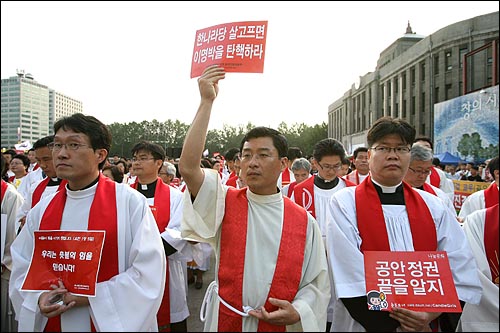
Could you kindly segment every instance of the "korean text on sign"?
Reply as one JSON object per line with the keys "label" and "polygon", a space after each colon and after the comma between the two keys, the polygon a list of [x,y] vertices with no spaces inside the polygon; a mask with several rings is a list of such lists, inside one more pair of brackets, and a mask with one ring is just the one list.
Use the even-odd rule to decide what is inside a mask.
{"label": "korean text on sign", "polygon": [[57,281],[61,280],[69,291],[76,295],[95,296],[95,291],[100,262],[105,235],[105,231],[85,231],[39,230],[34,232],[34,248],[31,263],[21,289],[24,291],[37,291],[50,290],[50,285],[53,284],[57,285]]}
{"label": "korean text on sign", "polygon": [[402,307],[412,310],[432,312],[439,312],[447,309],[443,312],[460,312],[461,308],[452,277],[446,252],[440,251],[416,251],[412,252],[384,251],[365,251],[365,274],[367,291],[374,290],[384,294],[385,300],[388,304],[387,310],[397,307]]}
{"label": "korean text on sign", "polygon": [[267,31],[267,21],[247,21],[245,22],[235,22],[214,26],[197,31],[194,46],[191,71],[191,78],[200,76],[204,69],[210,65],[217,64],[223,67],[228,72],[263,73],[265,50]]}

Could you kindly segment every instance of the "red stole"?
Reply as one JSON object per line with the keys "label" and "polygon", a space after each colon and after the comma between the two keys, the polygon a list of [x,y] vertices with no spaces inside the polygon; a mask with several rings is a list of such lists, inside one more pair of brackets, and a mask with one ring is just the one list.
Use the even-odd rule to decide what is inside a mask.
{"label": "red stole", "polygon": [[[312,216],[316,218],[315,214],[314,193],[314,179],[317,175],[313,175],[313,176],[296,185],[294,189],[294,199],[297,204],[305,208]],[[338,178],[339,182],[344,180],[346,187],[353,186],[357,186],[352,182],[343,178]]]}
{"label": "red stole", "polygon": [[438,188],[440,188],[440,176],[438,172],[436,167],[432,166],[431,169],[430,180],[430,184]]}
{"label": "red stole", "polygon": [[423,186],[423,190],[436,196],[438,195],[436,193],[430,184],[426,183],[424,183]]}
{"label": "red stole", "polygon": [[[32,208],[40,201],[41,197],[47,186],[51,178],[47,177],[42,181],[39,184],[35,189],[32,195],[32,201],[31,208]],[[58,187],[58,191],[60,191],[67,184],[67,180],[62,180]]]}
{"label": "red stole", "polygon": [[290,197],[291,197],[291,196],[294,191],[295,186],[296,188],[297,182],[295,181],[291,183],[290,183],[287,191],[287,195],[285,196]]}
{"label": "red stole", "polygon": [[[155,189],[154,200],[154,209],[156,209],[155,219],[160,233],[164,232],[170,220],[170,187],[163,182],[161,178],[158,177]],[[165,287],[160,307],[157,313],[158,328],[159,332],[170,332],[170,308],[169,285],[169,270],[168,259],[167,257],[166,270],[166,276]],[[136,182],[132,184],[132,188],[136,189],[139,184],[136,178]]]}
{"label": "red stole", "polygon": [[487,259],[490,269],[493,283],[499,284],[499,261],[498,257],[499,253],[499,203],[486,209],[485,223],[484,230],[484,245]]}
{"label": "red stole", "polygon": [[227,180],[225,185],[235,187],[237,187],[237,182],[238,176],[233,176],[235,177],[231,177]]}
{"label": "red stole", "polygon": [[[355,188],[355,199],[358,229],[362,240],[361,251],[390,251],[390,246],[381,203],[377,192],[374,185],[371,180],[371,176],[367,176],[369,177]],[[404,198],[412,235],[413,245],[415,251],[436,251],[437,247],[437,239],[436,228],[430,212],[425,202],[417,192],[408,184],[403,181],[404,191]]]}
{"label": "red stole", "polygon": [[8,185],[2,178],[1,183],[1,200],[0,202],[3,202],[3,199],[7,189],[8,187]]}
{"label": "red stole", "polygon": [[488,208],[496,204],[499,204],[499,191],[497,186],[495,182],[492,182],[492,183],[488,188],[484,190],[485,204],[485,208]]}
{"label": "red stole", "polygon": [[[100,268],[98,273],[97,282],[107,281],[119,273],[118,264],[117,220],[116,193],[116,183],[101,175],[100,173],[95,195],[90,208],[88,224],[87,230],[102,230],[106,231],[101,260]],[[40,223],[39,230],[60,230],[61,223],[67,195],[65,185],[53,198],[45,210]],[[44,331],[47,332],[61,332],[60,319],[60,315],[49,319]],[[91,320],[92,329],[94,326]]]}
{"label": "red stole", "polygon": [[[226,207],[222,226],[220,242],[220,257],[218,275],[220,297],[237,309],[242,311],[243,303],[243,294],[242,296],[248,217],[248,200],[246,194],[247,189],[238,189],[229,188],[226,197]],[[306,211],[298,206],[289,199],[284,196],[284,211],[282,232],[280,244],[275,270],[268,297],[283,299],[292,302],[298,290],[301,278],[308,221]],[[230,310],[221,303],[219,309],[218,331],[242,332],[242,317]],[[285,331],[286,326],[277,326],[259,320],[258,332]],[[265,309],[270,312],[277,310],[266,298]]]}
{"label": "red stole", "polygon": [[287,167],[281,174],[281,181],[282,187],[286,185],[290,184],[290,169]]}

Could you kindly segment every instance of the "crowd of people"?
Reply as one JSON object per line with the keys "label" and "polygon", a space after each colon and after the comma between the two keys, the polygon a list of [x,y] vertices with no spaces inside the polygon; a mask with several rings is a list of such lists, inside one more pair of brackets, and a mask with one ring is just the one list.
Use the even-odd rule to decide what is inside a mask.
{"label": "crowd of people", "polygon": [[[210,259],[215,252],[215,281],[210,281],[201,309],[206,331],[313,331],[317,332],[380,331],[498,331],[498,267],[498,208],[499,164],[497,156],[480,165],[441,166],[434,158],[432,142],[428,137],[417,137],[415,129],[402,119],[383,117],[374,122],[366,134],[367,147],[357,147],[350,158],[341,142],[331,138],[320,139],[314,146],[312,156],[306,158],[299,147],[289,147],[286,137],[270,127],[255,127],[246,133],[239,146],[211,157],[204,155],[207,131],[220,80],[226,79],[224,70],[218,66],[209,66],[198,79],[200,104],[186,136],[180,158],[176,161],[166,156],[164,148],[154,142],[140,141],[133,146],[130,159],[109,155],[112,139],[108,128],[95,117],[77,114],[59,119],[54,125],[54,134],[38,140],[26,155],[6,150],[2,155],[2,223],[6,224],[4,248],[2,255],[1,318],[2,331],[159,331],[188,332],[188,313],[187,286],[193,282],[198,290],[202,288],[204,271],[210,266]],[[386,311],[374,311],[367,294],[364,262],[367,251],[407,252],[424,251],[445,251],[462,312],[426,312],[395,305]],[[77,293],[66,275],[53,272],[57,279],[29,270],[35,259],[39,232],[65,232],[105,230],[94,294]],[[468,196],[456,214],[453,179],[487,182],[489,186]],[[40,288],[28,291],[23,284],[30,273],[40,280]],[[66,250],[62,244],[55,256],[64,259]]]}

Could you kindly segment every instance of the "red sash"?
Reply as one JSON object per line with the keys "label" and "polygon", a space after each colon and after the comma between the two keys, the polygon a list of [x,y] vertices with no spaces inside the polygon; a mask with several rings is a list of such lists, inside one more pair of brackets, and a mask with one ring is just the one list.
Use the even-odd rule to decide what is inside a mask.
{"label": "red sash", "polygon": [[[116,193],[116,183],[101,175],[100,175],[93,201],[90,210],[87,230],[105,230],[105,237],[102,254],[100,268],[98,273],[97,282],[107,281],[119,273],[118,264],[117,220]],[[45,210],[40,223],[39,230],[60,230],[61,223],[66,201],[66,187],[63,187],[53,198]],[[44,331],[47,332],[61,332],[60,319],[60,315],[49,319]],[[94,326],[91,320],[92,329]]]}
{"label": "red sash", "polygon": [[1,202],[3,202],[3,199],[5,194],[8,187],[8,185],[2,178],[1,183]]}
{"label": "red sash", "polygon": [[9,177],[8,180],[9,183],[14,183],[12,182],[16,179],[15,176],[16,175]]}
{"label": "red sash", "polygon": [[288,167],[282,172],[281,176],[282,174],[282,187],[286,185],[290,184],[290,171]]}
{"label": "red sash", "polygon": [[[219,288],[219,296],[235,308],[241,311],[243,306],[243,297],[242,293],[248,218],[248,200],[246,194],[247,189],[238,189],[229,188],[226,197],[226,208],[222,226],[220,244],[220,257],[218,274]],[[288,198],[284,197],[284,209],[283,226],[280,245],[275,270],[268,297],[283,299],[292,302],[296,295],[301,279],[308,219],[305,210],[296,205]],[[242,317],[220,303],[219,312],[218,331],[242,332]],[[278,326],[259,321],[258,332],[285,331],[286,326]],[[270,312],[277,310],[266,298],[265,309]]]}
{"label": "red sash", "polygon": [[285,196],[290,197],[291,197],[291,196],[294,191],[295,186],[296,188],[297,182],[295,181],[291,183],[290,183],[287,191],[287,195]]}
{"label": "red sash", "polygon": [[430,182],[430,184],[438,188],[440,188],[440,180],[441,182],[440,176],[435,166],[431,167]]}
{"label": "red sash", "polygon": [[37,170],[40,166],[37,162],[32,170],[33,171]]}
{"label": "red sash", "polygon": [[499,204],[499,191],[496,182],[492,182],[492,183],[488,188],[484,190],[485,204],[485,208],[488,208],[496,204]]}
{"label": "red sash", "polygon": [[499,261],[498,257],[499,253],[499,203],[490,207],[486,209],[484,236],[484,243],[487,260],[489,265],[493,282],[497,284],[499,283]]}
{"label": "red sash", "polygon": [[237,181],[238,177],[237,176],[233,176],[235,177],[232,177],[227,180],[225,185],[235,187],[237,187]]}
{"label": "red sash", "polygon": [[423,190],[436,196],[438,195],[436,193],[430,184],[426,183],[424,183],[423,186]]}
{"label": "red sash", "polygon": [[[355,188],[355,197],[358,229],[362,240],[361,251],[390,251],[390,246],[381,203],[377,192],[374,185],[371,180],[371,176],[367,176],[369,177]],[[419,251],[425,250],[430,251],[436,251],[437,247],[437,239],[436,228],[430,212],[425,202],[417,192],[408,184],[403,181],[405,203],[411,230],[414,250]]]}
{"label": "red sash", "polygon": [[[154,214],[157,225],[160,233],[164,232],[170,220],[170,187],[163,182],[161,178],[158,178],[155,189],[154,200],[154,207],[157,211],[157,214]],[[166,269],[166,278],[164,291],[161,304],[157,314],[158,328],[159,332],[170,332],[170,308],[169,285],[169,269],[168,260],[167,258]],[[138,178],[136,182],[132,184],[132,188],[137,189],[138,183]]]}
{"label": "red sash", "polygon": [[[315,175],[311,177],[296,185],[294,189],[294,199],[297,204],[305,208],[312,216],[316,218],[315,214],[314,193],[314,178],[317,176]],[[352,182],[343,178],[339,178],[339,181],[345,182],[346,187],[353,186],[357,186]]]}
{"label": "red sash", "polygon": [[[50,179],[49,177],[46,177],[43,181],[39,183],[39,184],[35,189],[32,195],[32,201],[31,208],[33,208],[40,200],[42,195],[46,188],[48,183],[49,183]],[[58,191],[60,191],[67,184],[67,180],[62,180],[58,187]]]}

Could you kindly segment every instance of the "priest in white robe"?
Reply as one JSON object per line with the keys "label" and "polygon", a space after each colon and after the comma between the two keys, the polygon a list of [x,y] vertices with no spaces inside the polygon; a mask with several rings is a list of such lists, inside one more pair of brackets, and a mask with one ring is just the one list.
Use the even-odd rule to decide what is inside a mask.
{"label": "priest in white robe", "polygon": [[455,330],[458,319],[451,314],[442,315],[434,312],[420,312],[408,310],[387,312],[383,311],[369,311],[367,306],[363,250],[415,251],[415,247],[427,248],[431,251],[446,251],[449,261],[459,300],[463,302],[477,304],[480,300],[482,288],[476,270],[476,264],[464,234],[452,213],[445,207],[440,199],[433,195],[423,191],[413,189],[410,185],[402,181],[410,163],[410,144],[414,141],[415,129],[405,121],[388,117],[383,117],[376,121],[368,132],[370,176],[358,186],[344,189],[336,193],[332,198],[330,209],[330,219],[327,226],[327,246],[329,265],[333,275],[334,287],[331,294],[335,299],[334,316],[331,331],[392,331],[398,329],[414,331],[425,331],[429,329],[430,323],[439,317],[439,324],[443,330]]}
{"label": "priest in white robe", "polygon": [[217,172],[200,168],[199,163],[203,152],[212,105],[218,92],[218,81],[226,76],[220,66],[212,66],[207,68],[198,80],[201,96],[200,106],[186,137],[179,165],[188,189],[185,193],[184,212],[181,228],[183,236],[196,241],[206,241],[214,247],[216,258],[215,273],[216,279],[208,288],[202,308],[206,320],[205,331],[220,331],[230,329],[234,331],[248,331],[285,329],[289,331],[324,331],[326,324],[326,311],[329,298],[329,280],[325,250],[321,237],[320,229],[312,216],[287,198],[283,198],[276,184],[282,169],[286,164],[287,144],[285,138],[277,131],[262,127],[254,128],[243,138],[241,148],[241,176],[249,187],[238,190],[222,185]]}
{"label": "priest in white robe", "polygon": [[499,239],[499,206],[498,204],[489,208],[476,211],[465,218],[463,228],[473,252],[475,258],[478,265],[479,276],[483,287],[483,292],[481,300],[478,305],[470,304],[465,305],[457,330],[460,332],[499,332]]}
{"label": "priest in white robe", "polygon": [[[165,285],[166,261],[163,247],[153,215],[145,197],[125,184],[118,184],[103,176],[99,171],[105,163],[111,143],[111,134],[106,126],[94,117],[79,113],[59,119],[54,126],[55,140],[50,146],[58,177],[69,181],[64,188],[52,195],[42,199],[28,214],[25,225],[12,245],[11,250],[13,264],[9,291],[19,324],[19,331],[41,332],[45,330],[65,332],[72,331],[82,332],[101,331],[157,331],[156,314],[159,308]],[[64,288],[64,281],[59,281],[59,288],[42,291],[27,291],[21,290],[32,260],[34,243],[34,233],[38,230],[106,230],[94,297],[74,294]],[[63,298],[60,304],[51,301],[55,296]]]}

